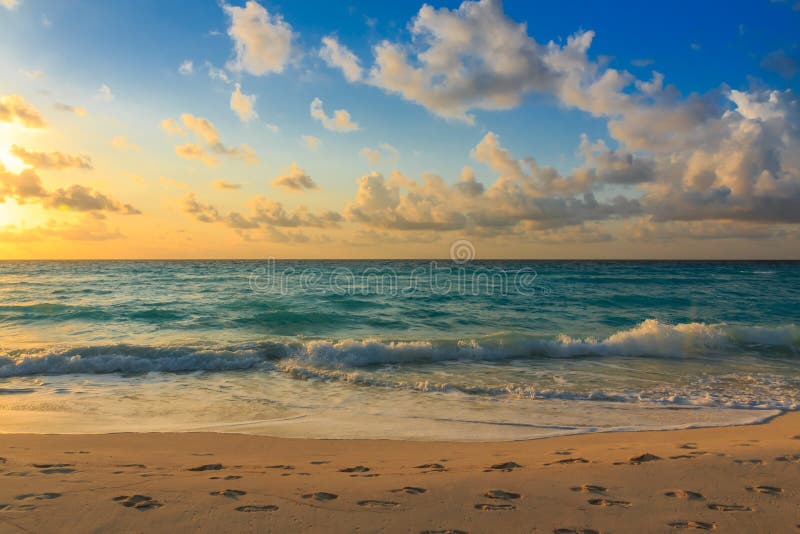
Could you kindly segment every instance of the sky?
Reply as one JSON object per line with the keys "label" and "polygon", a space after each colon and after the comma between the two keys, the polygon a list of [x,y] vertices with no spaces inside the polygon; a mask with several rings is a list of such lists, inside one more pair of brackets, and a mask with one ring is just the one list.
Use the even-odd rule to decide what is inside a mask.
{"label": "sky", "polygon": [[542,2],[485,0],[460,2],[180,1],[0,0],[0,259],[319,258],[447,258],[452,244],[469,240],[477,258],[613,258],[800,259],[800,1],[696,2]]}

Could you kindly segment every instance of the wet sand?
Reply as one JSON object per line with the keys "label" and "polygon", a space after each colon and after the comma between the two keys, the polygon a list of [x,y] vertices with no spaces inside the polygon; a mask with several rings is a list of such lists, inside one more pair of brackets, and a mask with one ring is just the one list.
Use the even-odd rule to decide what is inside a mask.
{"label": "wet sand", "polygon": [[655,432],[595,434],[513,442],[474,443],[412,442],[381,440],[314,440],[211,433],[165,434],[44,435],[0,434],[0,532],[530,532],[660,532],[714,530],[722,532],[800,532],[800,413],[789,413],[762,425]]}

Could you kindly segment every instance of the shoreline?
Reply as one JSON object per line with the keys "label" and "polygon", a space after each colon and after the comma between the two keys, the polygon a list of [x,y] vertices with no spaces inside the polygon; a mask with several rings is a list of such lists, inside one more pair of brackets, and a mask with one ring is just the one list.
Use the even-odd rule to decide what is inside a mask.
{"label": "shoreline", "polygon": [[463,442],[281,438],[224,433],[0,434],[0,528],[1,532],[80,532],[100,530],[166,532],[178,530],[216,531],[409,532],[437,531],[488,532],[571,532],[668,532],[711,528],[722,531],[793,532],[800,526],[800,412],[784,412],[764,422],[734,426],[672,430],[594,433],[500,442]]}

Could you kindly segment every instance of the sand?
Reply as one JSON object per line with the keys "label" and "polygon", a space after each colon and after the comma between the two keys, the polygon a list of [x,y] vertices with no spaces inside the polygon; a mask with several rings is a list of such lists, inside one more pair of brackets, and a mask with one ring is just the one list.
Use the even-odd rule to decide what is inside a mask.
{"label": "sand", "polygon": [[0,532],[416,532],[663,532],[712,529],[722,532],[799,532],[800,519],[800,413],[789,413],[762,425],[655,432],[594,434],[515,442],[467,443],[290,439],[215,433],[160,434],[50,435],[4,434],[0,440]]}

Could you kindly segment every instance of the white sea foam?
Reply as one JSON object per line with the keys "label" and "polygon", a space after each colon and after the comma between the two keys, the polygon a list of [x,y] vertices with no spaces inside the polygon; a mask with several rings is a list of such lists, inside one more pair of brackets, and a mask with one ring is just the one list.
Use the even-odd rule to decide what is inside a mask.
{"label": "white sea foam", "polygon": [[273,360],[289,358],[304,365],[325,368],[355,368],[372,365],[456,360],[483,361],[536,357],[614,356],[673,357],[714,354],[734,357],[743,351],[760,347],[795,356],[800,348],[800,329],[795,325],[765,327],[694,323],[672,325],[649,319],[630,329],[618,332],[604,339],[588,338],[574,338],[564,334],[548,339],[508,334],[500,334],[477,339],[396,341],[374,340],[319,340],[285,343],[255,343],[227,346],[145,346],[124,344],[80,347],[47,347],[29,350],[14,350],[0,353],[0,377],[58,374],[172,372],[249,369]]}

